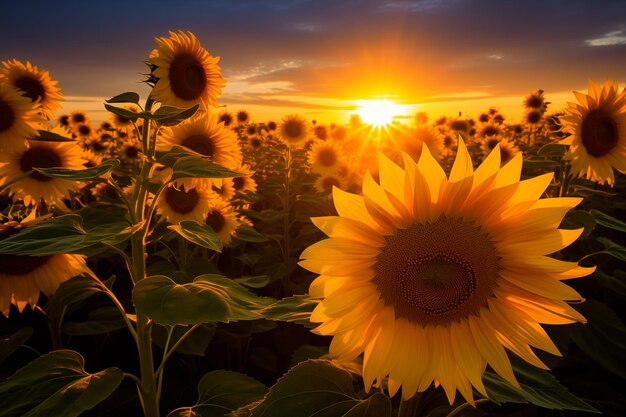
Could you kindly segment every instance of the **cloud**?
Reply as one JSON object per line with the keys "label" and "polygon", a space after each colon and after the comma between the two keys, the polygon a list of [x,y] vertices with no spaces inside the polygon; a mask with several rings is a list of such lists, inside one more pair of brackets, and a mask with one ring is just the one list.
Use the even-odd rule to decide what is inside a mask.
{"label": "cloud", "polygon": [[600,37],[592,39],[587,39],[584,43],[588,46],[596,47],[601,46],[622,45],[626,45],[626,35],[622,29],[605,33],[605,34]]}

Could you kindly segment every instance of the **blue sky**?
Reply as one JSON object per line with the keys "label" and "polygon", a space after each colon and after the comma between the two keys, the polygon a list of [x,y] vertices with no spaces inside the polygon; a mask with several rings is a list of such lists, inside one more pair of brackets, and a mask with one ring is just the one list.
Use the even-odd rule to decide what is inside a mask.
{"label": "blue sky", "polygon": [[146,94],[142,73],[147,71],[143,63],[154,46],[154,36],[167,36],[168,30],[192,30],[211,54],[220,56],[223,74],[228,83],[220,102],[232,109],[250,108],[262,115],[283,114],[291,109],[310,115],[333,110],[350,111],[354,100],[385,96],[406,104],[421,103],[425,110],[443,108],[446,102],[464,110],[464,103],[500,103],[507,98],[519,104],[524,94],[541,87],[555,104],[564,93],[586,88],[587,79],[626,81],[626,1],[555,0],[551,1],[441,0],[389,0],[189,1],[114,1],[101,2],[37,0],[4,4],[0,27],[0,59],[28,60],[50,72],[69,99],[67,107],[91,102],[98,110],[102,99],[130,89]]}

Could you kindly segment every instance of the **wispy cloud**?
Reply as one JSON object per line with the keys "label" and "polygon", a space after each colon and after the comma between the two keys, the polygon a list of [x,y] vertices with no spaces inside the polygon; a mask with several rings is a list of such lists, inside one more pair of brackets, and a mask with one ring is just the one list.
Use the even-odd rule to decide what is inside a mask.
{"label": "wispy cloud", "polygon": [[381,10],[394,11],[398,10],[416,13],[419,12],[431,12],[452,6],[461,0],[416,0],[412,1],[404,0],[398,0],[396,1],[389,1],[382,4],[380,8]]}
{"label": "wispy cloud", "polygon": [[622,45],[626,45],[626,35],[622,29],[605,33],[605,34],[600,37],[592,39],[587,39],[584,43],[588,46],[596,47],[601,46]]}

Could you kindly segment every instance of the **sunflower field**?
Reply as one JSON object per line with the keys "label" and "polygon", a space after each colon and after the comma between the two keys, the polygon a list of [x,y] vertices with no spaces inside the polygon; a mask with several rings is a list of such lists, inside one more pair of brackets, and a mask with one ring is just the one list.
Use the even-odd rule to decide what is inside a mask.
{"label": "sunflower field", "polygon": [[354,115],[348,124],[323,124],[292,113],[277,121],[255,121],[245,109],[233,114],[218,103],[225,84],[219,63],[190,31],[156,38],[156,46],[147,56],[149,96],[114,92],[104,104],[110,118],[98,125],[82,110],[60,115],[63,93],[47,70],[15,59],[1,62],[0,88],[0,416],[290,417],[545,416],[626,415],[626,331],[623,304],[626,297],[626,91],[615,82],[589,83],[588,92],[576,92],[565,109],[552,109],[544,90],[532,91],[519,103],[526,110],[522,123],[511,123],[495,106],[474,118],[459,116],[431,120],[422,112],[409,121],[375,128]]}

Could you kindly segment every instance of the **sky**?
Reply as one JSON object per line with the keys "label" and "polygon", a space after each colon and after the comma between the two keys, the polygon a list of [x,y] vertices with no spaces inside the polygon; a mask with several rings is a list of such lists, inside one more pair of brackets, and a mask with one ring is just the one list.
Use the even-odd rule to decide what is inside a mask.
{"label": "sky", "polygon": [[512,120],[521,118],[523,96],[541,87],[552,104],[547,111],[559,111],[567,101],[576,101],[571,90],[586,91],[588,79],[626,83],[626,1],[622,0],[349,0],[248,0],[54,1],[7,1],[0,16],[0,61],[17,58],[49,71],[66,97],[62,113],[77,109],[87,110],[98,121],[106,118],[102,100],[126,91],[138,91],[144,99],[150,91],[142,81],[147,70],[144,62],[155,45],[154,37],[168,36],[168,30],[191,30],[212,55],[221,57],[220,66],[228,84],[218,102],[230,111],[248,110],[255,121],[277,120],[293,112],[324,122],[345,123],[358,105],[356,100],[386,98],[402,105],[400,112],[409,117],[417,111],[426,111],[433,118],[443,114],[474,116],[494,105]]}

